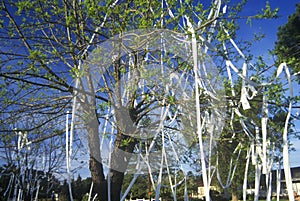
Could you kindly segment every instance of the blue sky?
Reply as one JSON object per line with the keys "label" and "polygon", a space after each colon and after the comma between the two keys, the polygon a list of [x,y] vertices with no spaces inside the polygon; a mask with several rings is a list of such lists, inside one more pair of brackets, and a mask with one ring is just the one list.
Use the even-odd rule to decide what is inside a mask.
{"label": "blue sky", "polygon": [[[275,19],[252,20],[252,25],[246,24],[246,20],[240,20],[241,27],[238,33],[238,37],[244,40],[246,40],[252,37],[254,33],[258,33],[261,32],[265,34],[265,38],[260,41],[260,42],[253,45],[252,49],[255,53],[255,55],[259,55],[264,56],[271,58],[267,53],[269,49],[270,51],[274,46],[275,42],[277,39],[277,33],[278,27],[284,25],[288,20],[288,16],[296,12],[296,3],[300,3],[300,0],[270,0],[270,5],[272,9],[279,8],[279,18]],[[248,0],[248,2],[240,15],[245,16],[249,16],[253,15],[265,7],[267,1],[261,0]]]}

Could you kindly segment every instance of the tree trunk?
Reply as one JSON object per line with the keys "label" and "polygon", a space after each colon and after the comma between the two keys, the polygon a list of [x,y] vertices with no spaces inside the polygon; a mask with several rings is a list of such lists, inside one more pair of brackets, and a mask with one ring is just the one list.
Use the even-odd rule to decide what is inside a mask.
{"label": "tree trunk", "polygon": [[93,193],[97,193],[97,197],[101,200],[99,201],[106,201],[107,199],[107,183],[104,175],[102,161],[100,149],[100,140],[98,130],[99,124],[98,120],[95,118],[90,120],[87,125],[88,137],[88,142],[90,153],[89,168],[90,170],[93,183],[94,184]]}
{"label": "tree trunk", "polygon": [[[127,169],[131,156],[133,152],[136,141],[134,138],[120,134],[118,131],[116,142],[114,146],[114,150],[112,154],[111,163],[110,178],[111,176],[111,201],[120,201],[120,197],[124,178],[124,175]],[[124,141],[125,141],[129,140],[129,144],[124,145]]]}
{"label": "tree trunk", "polygon": [[115,170],[111,170],[111,201],[120,201],[121,197],[121,193],[124,177],[124,172],[120,172]]}
{"label": "tree trunk", "polygon": [[93,185],[93,193],[96,194],[97,194],[97,196],[100,201],[107,201],[107,183],[104,177],[103,171],[103,167],[101,163],[93,158],[95,157],[90,156],[89,167],[91,174]]}
{"label": "tree trunk", "polygon": [[110,172],[111,182],[111,201],[120,201],[120,197],[125,173],[127,169],[130,159],[137,141],[133,135],[136,130],[134,123],[137,117],[133,115],[133,110],[129,112],[127,108],[120,108],[116,110],[117,130],[117,135],[116,140],[114,145],[114,149],[111,158],[111,168]]}
{"label": "tree trunk", "polygon": [[[116,122],[117,130],[116,139],[114,145],[113,152],[111,155],[110,174],[110,191],[111,201],[120,201],[120,197],[125,173],[136,143],[137,142],[133,134],[137,130],[134,124],[137,118],[135,114],[135,110],[126,108],[121,106],[120,108],[116,108]],[[104,173],[102,162],[100,146],[100,141],[98,129],[99,129],[99,122],[96,115],[95,111],[93,109],[95,104],[93,101],[89,104],[84,106],[84,111],[87,113],[83,115],[86,125],[88,133],[88,142],[90,154],[90,162],[89,166],[93,183],[94,183],[93,193],[97,193],[100,201],[108,201],[108,184],[105,178]]]}

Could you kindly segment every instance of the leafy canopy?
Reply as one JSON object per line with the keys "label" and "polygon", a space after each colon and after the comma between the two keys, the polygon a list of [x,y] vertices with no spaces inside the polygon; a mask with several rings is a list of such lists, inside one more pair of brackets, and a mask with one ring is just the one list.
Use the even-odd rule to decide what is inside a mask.
{"label": "leafy canopy", "polygon": [[278,39],[278,40],[275,44],[275,53],[277,57],[277,61],[278,63],[285,62],[292,68],[294,74],[295,72],[296,74],[300,72],[300,6],[299,2],[296,6],[296,12],[293,14],[289,16],[288,21],[285,25],[279,27],[277,35]]}

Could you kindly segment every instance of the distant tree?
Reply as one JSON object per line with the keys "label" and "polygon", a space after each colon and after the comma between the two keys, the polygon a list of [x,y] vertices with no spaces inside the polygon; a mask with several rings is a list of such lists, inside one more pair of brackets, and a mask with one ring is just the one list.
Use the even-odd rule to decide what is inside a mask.
{"label": "distant tree", "polygon": [[[54,126],[55,123],[46,127],[40,126],[40,130],[32,129],[36,123],[42,123],[45,119],[41,117],[37,118],[28,113],[19,118],[19,121],[14,121],[14,118],[11,119],[11,123],[15,128],[10,131],[6,130],[1,133],[1,139],[0,158],[3,165],[2,167],[5,174],[11,176],[12,180],[10,185],[3,187],[6,188],[11,188],[12,191],[22,190],[20,194],[21,195],[28,199],[34,199],[36,196],[45,198],[50,196],[53,189],[57,182],[54,173],[58,174],[62,173],[62,166],[64,165],[65,157],[65,152],[61,148],[64,144],[64,140],[57,136],[57,130]],[[16,197],[16,193],[10,195]],[[44,137],[49,135],[54,137]],[[0,171],[0,177],[3,175]]]}
{"label": "distant tree", "polygon": [[[3,199],[14,199],[14,193],[21,189],[23,190],[22,196],[24,200],[34,200],[37,195],[39,199],[50,198],[52,191],[59,192],[56,190],[60,185],[58,179],[54,175],[40,171],[32,169],[28,169],[23,175],[20,175],[20,168],[4,165],[4,166],[0,167],[0,187],[1,191],[0,192]],[[20,179],[24,179],[23,181]],[[36,184],[40,184],[37,186]]]}
{"label": "distant tree", "polygon": [[70,200],[70,196],[69,193],[67,180],[64,180],[62,185],[61,188],[59,195],[59,199],[63,201],[67,201]]}
{"label": "distant tree", "polygon": [[[216,181],[220,179],[224,187],[227,185],[229,180],[230,185],[224,190],[231,193],[231,199],[234,201],[241,199],[243,189],[242,189],[245,173],[245,168],[247,157],[247,151],[249,151],[251,143],[253,143],[257,146],[262,146],[262,117],[268,116],[267,140],[271,143],[267,146],[270,152],[274,151],[274,164],[281,161],[278,159],[282,158],[281,152],[283,147],[283,139],[282,134],[287,113],[285,108],[286,102],[283,95],[284,91],[280,83],[275,82],[266,89],[263,87],[259,88],[257,95],[251,100],[249,102],[251,109],[241,111],[242,118],[233,111],[238,107],[233,100],[232,103],[228,102],[227,109],[227,113],[224,118],[225,125],[219,137],[216,141],[216,146],[214,150],[215,155],[213,156],[214,160],[213,164],[216,163],[215,159],[219,159],[217,165],[219,175],[219,179],[217,179],[218,174],[214,174],[213,183],[221,187],[220,183]],[[250,161],[248,173],[248,186],[254,187],[254,167]],[[268,101],[268,114],[264,114],[262,110],[263,100],[264,95]],[[233,89],[237,94],[241,86],[241,79],[239,79]],[[256,77],[255,79],[259,82],[270,82],[269,78],[263,77]],[[260,61],[255,65],[257,72],[261,68],[266,68],[266,64],[262,65]],[[230,96],[231,90],[226,82],[225,86],[227,96]],[[262,166],[262,159],[259,155],[256,162]],[[289,132],[291,135],[293,126],[291,122],[289,125]],[[248,134],[245,134],[245,126],[247,129]],[[262,181],[261,184],[262,186],[265,181]],[[236,165],[235,172],[233,170]]]}
{"label": "distant tree", "polygon": [[77,179],[72,181],[72,186],[73,198],[76,200],[82,200],[84,196],[88,193],[89,193],[91,185],[91,178],[82,179],[80,175],[78,175]]}
{"label": "distant tree", "polygon": [[[140,175],[137,179],[134,186],[131,189],[127,196],[127,199],[133,198],[131,199],[144,198],[148,198],[148,182],[147,175]],[[126,190],[129,184],[133,177],[134,176],[130,174],[126,174],[124,178],[123,192]]]}
{"label": "distant tree", "polygon": [[296,4],[296,12],[293,14],[289,16],[288,21],[285,25],[279,27],[277,34],[277,41],[275,44],[275,53],[277,57],[277,61],[278,63],[285,62],[292,68],[293,72],[294,73],[298,73],[298,77],[300,77],[300,23],[300,3]]}

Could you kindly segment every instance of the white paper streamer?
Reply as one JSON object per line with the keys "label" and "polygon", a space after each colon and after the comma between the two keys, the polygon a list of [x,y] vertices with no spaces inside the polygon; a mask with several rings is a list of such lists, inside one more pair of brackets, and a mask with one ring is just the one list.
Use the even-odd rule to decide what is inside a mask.
{"label": "white paper streamer", "polygon": [[263,96],[262,113],[261,123],[262,129],[262,147],[263,155],[262,159],[263,167],[262,173],[265,174],[267,173],[267,131],[268,113],[268,107],[267,98],[265,92],[264,92]]}
{"label": "white paper streamer", "polygon": [[259,199],[260,182],[261,172],[261,166],[260,164],[256,164],[255,169],[255,184],[254,197],[254,201],[258,201]]}
{"label": "white paper streamer", "polygon": [[280,201],[280,197],[281,181],[281,166],[280,162],[278,162],[278,166],[276,172],[276,192],[277,196],[276,197],[277,201]]}
{"label": "white paper streamer", "polygon": [[193,64],[195,84],[195,88],[196,112],[197,128],[197,132],[199,144],[199,148],[200,156],[202,171],[202,176],[205,194],[205,199],[208,201],[210,200],[209,188],[208,184],[206,168],[206,163],[204,153],[201,123],[200,101],[198,97],[199,97],[199,85],[196,83],[199,83],[198,70],[198,47],[194,29],[187,16],[186,19],[189,33],[192,33],[192,44]]}
{"label": "white paper streamer", "polygon": [[[241,97],[240,101],[244,110],[247,110],[251,108],[247,98],[247,95],[246,82],[244,78],[242,81]],[[247,65],[245,61],[243,65],[243,69],[242,73],[243,77],[247,78]]]}
{"label": "white paper streamer", "polygon": [[247,157],[246,163],[244,176],[243,187],[243,201],[246,201],[247,199],[247,187],[248,179],[247,181],[248,176],[248,172],[249,168],[250,158],[252,149],[250,149],[252,148],[248,149],[246,159]]}
{"label": "white paper streamer", "polygon": [[[291,114],[292,110],[292,100],[290,100],[288,109],[288,113],[286,117],[284,129],[283,134],[283,162],[285,177],[287,190],[288,192],[288,196],[290,201],[294,201],[294,197],[292,183],[291,172],[290,167],[289,152],[288,147],[289,149],[288,140],[288,127]],[[290,99],[291,98],[293,97],[293,91],[292,82],[291,82],[289,69],[287,67],[286,63],[282,63],[279,67],[280,70],[281,66],[282,65],[285,69],[286,76],[289,84]]]}

